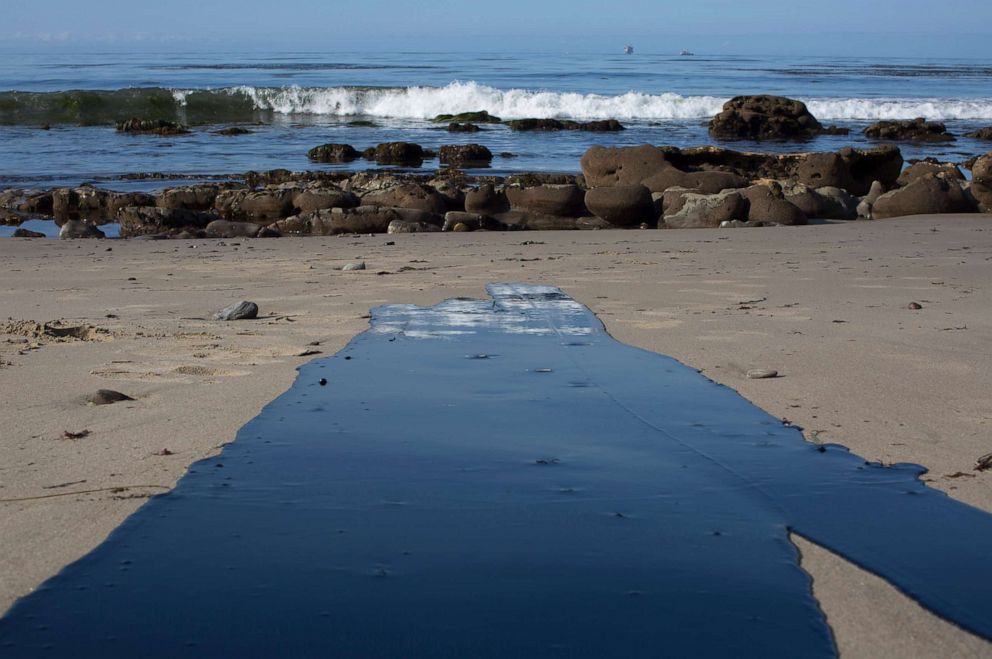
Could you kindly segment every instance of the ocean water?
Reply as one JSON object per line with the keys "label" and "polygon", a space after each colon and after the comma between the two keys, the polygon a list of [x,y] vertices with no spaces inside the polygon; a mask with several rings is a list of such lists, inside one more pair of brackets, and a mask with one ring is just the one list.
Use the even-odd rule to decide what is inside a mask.
{"label": "ocean water", "polygon": [[[592,144],[720,145],[745,150],[833,150],[847,145],[871,146],[860,130],[876,120],[922,117],[944,121],[959,140],[950,143],[900,145],[907,158],[935,157],[956,162],[990,150],[992,145],[963,137],[963,133],[992,124],[992,64],[989,60],[740,57],[696,55],[600,53],[208,53],[174,52],[157,54],[5,54],[0,61],[0,186],[50,186],[93,181],[120,189],[162,186],[162,182],[117,181],[123,175],[150,172],[183,175],[225,175],[264,169],[367,169],[376,165],[360,161],[347,165],[316,165],[306,159],[306,150],[326,142],[343,142],[361,149],[386,141],[414,141],[434,150],[440,145],[479,142],[498,154],[488,172],[499,174],[514,171],[578,171],[580,155]],[[731,96],[757,93],[781,94],[803,100],[824,124],[851,128],[850,136],[823,136],[805,143],[720,142],[709,137],[705,124]],[[484,110],[504,119],[546,117],[584,120],[617,118],[628,128],[621,133],[516,133],[499,124],[474,134],[452,134],[430,121],[436,114]],[[118,135],[112,122],[134,116],[169,119],[190,125],[192,134],[176,137]],[[218,135],[216,129],[235,125],[251,129],[252,134],[233,137]],[[436,171],[439,162],[427,160],[422,170]]]}

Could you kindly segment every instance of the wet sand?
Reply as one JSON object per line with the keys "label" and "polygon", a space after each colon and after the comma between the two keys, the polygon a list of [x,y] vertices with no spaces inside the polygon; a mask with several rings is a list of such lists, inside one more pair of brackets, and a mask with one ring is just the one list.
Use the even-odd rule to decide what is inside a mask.
{"label": "wet sand", "polygon": [[[94,546],[150,495],[172,486],[190,463],[215,452],[266,403],[290,386],[306,351],[331,354],[366,327],[368,308],[385,303],[433,304],[451,296],[482,297],[490,280],[555,284],[592,309],[619,341],[673,356],[738,391],[771,413],[804,427],[810,441],[842,443],[869,460],[926,464],[928,483],[969,504],[992,511],[992,471],[974,471],[975,460],[992,451],[992,290],[992,224],[987,216],[969,215],[789,228],[690,231],[478,233],[232,241],[94,242],[0,240],[0,267],[6,276],[0,303],[0,354],[4,428],[0,442],[0,500],[31,499],[0,504],[0,610]],[[992,656],[992,646],[942,622],[876,578],[807,543],[797,541],[844,656]],[[32,337],[21,320],[49,321],[61,318],[94,327],[79,338]],[[262,319],[235,323],[209,321],[210,313],[242,298],[259,303]],[[78,399],[100,388],[118,389],[137,400],[108,406],[88,407]],[[783,376],[772,380],[747,380],[751,368],[776,369]],[[340,272],[337,267],[361,259],[369,266],[364,272]],[[65,440],[62,433],[85,431],[86,437]]]}

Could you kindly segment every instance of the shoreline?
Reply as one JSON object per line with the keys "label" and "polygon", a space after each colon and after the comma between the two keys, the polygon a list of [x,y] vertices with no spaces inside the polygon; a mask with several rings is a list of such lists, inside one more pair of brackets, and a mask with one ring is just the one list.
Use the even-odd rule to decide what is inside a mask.
{"label": "shoreline", "polygon": [[[416,234],[265,241],[1,241],[0,259],[10,275],[2,304],[14,320],[48,321],[66,317],[107,331],[64,343],[5,333],[0,346],[0,390],[10,411],[9,441],[0,445],[0,499],[127,485],[172,485],[191,462],[214,453],[265,404],[291,385],[295,367],[315,357],[293,356],[315,349],[329,356],[365,327],[367,309],[385,303],[431,304],[456,296],[480,297],[488,280],[521,280],[555,284],[592,309],[618,341],[674,357],[740,392],[760,407],[805,428],[807,439],[843,444],[870,461],[921,463],[932,470],[923,479],[961,501],[992,512],[992,472],[975,472],[974,461],[989,450],[987,435],[992,406],[980,393],[991,389],[992,357],[980,349],[992,339],[991,295],[982,284],[991,275],[992,229],[981,215],[943,216],[749,231],[733,234],[696,230],[642,234],[623,232],[457,233],[426,238]],[[940,621],[875,579],[807,543],[798,542],[844,656],[992,656],[992,646]],[[141,488],[6,504],[0,531],[8,541],[0,572],[14,577],[0,591],[0,608],[97,544],[143,500]],[[231,323],[197,320],[240,298],[259,302],[262,320]],[[120,389],[138,400],[104,407],[83,406],[77,399],[98,388]],[[769,381],[746,380],[748,368],[775,368],[785,377]],[[335,268],[360,258],[370,264],[367,272],[341,272]],[[92,432],[79,440],[58,440],[64,430]]]}

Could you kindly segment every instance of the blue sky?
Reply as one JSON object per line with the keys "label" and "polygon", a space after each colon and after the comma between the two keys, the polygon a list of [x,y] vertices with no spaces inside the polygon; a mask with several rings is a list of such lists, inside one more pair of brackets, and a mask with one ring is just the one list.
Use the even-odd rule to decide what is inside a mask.
{"label": "blue sky", "polygon": [[629,41],[645,52],[667,52],[687,46],[698,53],[989,57],[992,28],[992,0],[901,0],[898,4],[876,0],[702,0],[662,1],[512,0],[457,2],[450,0],[287,0],[280,2],[253,0],[59,0],[28,2],[8,0],[0,30],[0,47],[11,49],[147,50],[180,48],[199,51],[259,49],[349,51],[497,51],[507,49],[533,51],[611,51]]}

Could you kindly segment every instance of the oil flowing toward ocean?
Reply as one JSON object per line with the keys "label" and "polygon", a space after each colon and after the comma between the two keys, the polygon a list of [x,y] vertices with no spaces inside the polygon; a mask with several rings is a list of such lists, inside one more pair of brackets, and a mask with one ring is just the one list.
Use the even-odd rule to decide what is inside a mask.
{"label": "oil flowing toward ocean", "polygon": [[[49,186],[94,181],[120,189],[161,186],[162,182],[120,181],[117,177],[146,172],[187,175],[231,175],[250,170],[364,168],[366,164],[318,165],[307,161],[306,150],[324,142],[348,143],[360,149],[387,141],[413,141],[434,149],[444,144],[479,142],[498,154],[489,172],[496,174],[518,171],[577,171],[579,158],[591,144],[628,145],[647,143],[685,147],[712,143],[748,151],[833,150],[847,145],[871,146],[860,130],[876,120],[925,117],[946,122],[957,142],[900,145],[907,158],[935,157],[956,162],[989,151],[989,144],[963,137],[966,132],[992,124],[992,62],[960,59],[775,58],[661,54],[423,53],[172,53],[156,55],[7,53],[0,61],[0,186]],[[803,100],[823,123],[852,129],[850,136],[823,136],[804,144],[716,142],[706,132],[706,121],[736,94],[775,93]],[[472,134],[452,134],[430,121],[436,114],[484,110],[504,119],[546,117],[586,120],[617,118],[628,128],[621,133],[518,133],[498,124]],[[166,118],[192,126],[192,134],[169,138],[117,134],[112,123],[132,116]],[[253,133],[236,137],[218,136],[217,128],[241,124]],[[424,170],[437,169],[437,161],[427,160]]]}

